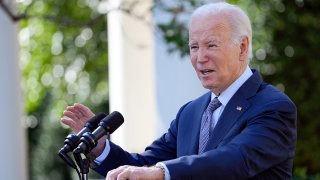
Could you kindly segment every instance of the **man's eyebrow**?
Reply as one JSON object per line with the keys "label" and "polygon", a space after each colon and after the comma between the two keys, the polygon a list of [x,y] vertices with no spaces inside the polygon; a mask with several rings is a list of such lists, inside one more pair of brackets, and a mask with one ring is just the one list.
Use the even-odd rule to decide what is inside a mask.
{"label": "man's eyebrow", "polygon": [[197,43],[193,41],[189,41],[188,43],[188,47],[189,46],[196,44],[197,44]]}
{"label": "man's eyebrow", "polygon": [[216,38],[210,38],[205,42],[208,43],[220,43],[221,41]]}
{"label": "man's eyebrow", "polygon": [[[208,44],[209,43],[221,43],[222,41],[215,37],[209,37],[209,38],[203,41],[202,43]],[[188,43],[189,46],[192,45],[200,43],[201,45],[201,42],[193,41],[195,40],[190,40]]]}

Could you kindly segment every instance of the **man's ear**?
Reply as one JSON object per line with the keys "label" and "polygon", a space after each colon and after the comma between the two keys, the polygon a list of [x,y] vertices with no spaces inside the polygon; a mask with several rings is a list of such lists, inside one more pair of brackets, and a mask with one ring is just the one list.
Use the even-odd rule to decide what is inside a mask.
{"label": "man's ear", "polygon": [[241,60],[246,60],[248,56],[249,46],[249,38],[247,36],[243,36],[240,43],[240,54]]}

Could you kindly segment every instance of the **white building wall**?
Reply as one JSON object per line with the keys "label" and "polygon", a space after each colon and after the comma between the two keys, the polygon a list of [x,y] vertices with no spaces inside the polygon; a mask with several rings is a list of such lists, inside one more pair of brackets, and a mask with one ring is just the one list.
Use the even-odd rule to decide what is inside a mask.
{"label": "white building wall", "polygon": [[156,94],[157,114],[158,114],[157,121],[157,127],[156,129],[157,135],[161,135],[162,133],[166,132],[169,126],[171,121],[175,118],[177,113],[182,105],[196,98],[202,94],[206,91],[202,86],[198,79],[189,59],[189,57],[185,57],[182,59],[178,53],[169,54],[167,51],[167,44],[161,39],[155,39],[155,50],[156,48],[155,59],[156,67],[154,72],[156,77]]}
{"label": "white building wall", "polygon": [[[0,152],[0,157],[1,161],[0,166],[0,179],[17,180],[23,180],[27,179],[26,161],[25,134],[21,119],[22,115],[22,110],[20,82],[20,72],[18,66],[18,52],[17,29],[17,24],[14,24],[4,12],[2,8],[0,8],[0,84],[0,115],[1,113],[0,120],[1,127],[0,134],[1,139]],[[5,1],[8,2],[15,2],[13,1]]]}
{"label": "white building wall", "polygon": [[[190,62],[188,58],[181,59],[179,53],[169,54],[165,42],[160,38],[159,32],[155,31],[151,24],[167,18],[163,11],[155,11],[151,19],[151,11],[148,15],[152,23],[150,24],[135,18],[129,17],[118,11],[112,11],[108,16],[109,48],[109,79],[110,101],[110,112],[116,110],[122,113],[125,118],[125,122],[112,136],[112,141],[118,144],[130,152],[140,152],[156,138],[165,132],[181,106],[187,102],[199,96],[205,91],[198,80]],[[140,1],[136,6],[140,12],[147,13],[152,2],[151,0]],[[124,1],[119,0],[112,2],[123,3]],[[127,0],[126,2],[132,2],[137,0]]]}
{"label": "white building wall", "polygon": [[[133,17],[119,11],[114,11],[108,14],[109,52],[109,81],[110,103],[110,112],[116,110],[123,114],[125,121],[123,125],[112,135],[112,141],[132,152],[139,152],[143,150],[146,144],[150,143],[155,135],[154,129],[155,125],[156,104],[155,103],[155,85],[154,72],[153,49],[152,31],[150,26],[146,22]],[[148,11],[152,2],[151,0],[146,0],[140,5],[135,7],[133,13],[140,14]],[[115,1],[112,3],[130,3],[137,0]],[[144,15],[150,20],[151,14],[150,12]]]}

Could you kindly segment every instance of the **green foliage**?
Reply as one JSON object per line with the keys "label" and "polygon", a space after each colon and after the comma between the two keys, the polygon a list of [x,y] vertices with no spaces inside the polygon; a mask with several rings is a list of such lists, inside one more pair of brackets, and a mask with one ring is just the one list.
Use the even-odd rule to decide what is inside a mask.
{"label": "green foliage", "polygon": [[187,19],[194,8],[203,4],[204,4],[204,0],[175,1],[169,3],[160,0],[155,0],[155,6],[167,12],[171,15],[169,22],[163,22],[156,25],[160,30],[164,39],[168,44],[168,51],[171,52],[178,51],[182,57],[189,54],[189,49],[188,42],[189,44],[188,33],[188,23]]}
{"label": "green foliage", "polygon": [[269,55],[268,61],[273,63],[276,68],[275,73],[264,78],[274,84],[283,84],[285,91],[293,100],[296,104],[298,109],[298,140],[295,159],[295,165],[307,167],[309,173],[315,173],[320,171],[320,153],[320,146],[319,135],[320,122],[314,117],[320,117],[320,114],[318,102],[320,102],[320,74],[319,76],[320,67],[318,62],[320,58],[318,51],[320,46],[320,42],[318,39],[320,30],[320,26],[319,22],[320,14],[319,10],[320,6],[320,2],[315,0],[307,1],[283,1],[283,9],[276,6],[271,6],[271,14],[266,18],[273,30],[273,37],[271,43],[275,52]]}
{"label": "green foliage", "polygon": [[308,175],[307,170],[307,168],[306,167],[300,168],[302,167],[296,167],[294,170],[293,176],[293,180],[319,180],[320,178],[320,173],[318,173],[314,175]]}
{"label": "green foliage", "polygon": [[167,43],[175,45],[168,49],[170,53],[178,49],[180,50],[181,57],[182,56],[184,56],[188,54],[189,48],[187,45],[188,45],[188,39],[184,38],[186,37],[188,32],[187,31],[184,27],[184,24],[179,23],[176,18],[174,18],[167,24],[159,24],[158,26],[161,31],[164,32],[164,39],[165,39]]}
{"label": "green foliage", "polygon": [[61,1],[47,0],[38,0],[30,2],[25,1],[18,5],[20,9],[24,9],[28,6],[28,14],[33,15],[19,23],[21,28],[20,35],[21,54],[20,63],[23,73],[23,80],[22,84],[25,98],[26,124],[28,129],[29,149],[29,178],[34,180],[41,179],[56,179],[65,180],[72,179],[71,169],[56,155],[58,151],[63,145],[64,138],[70,130],[61,128],[59,121],[63,111],[67,106],[77,102],[83,103],[90,107],[94,112],[103,111],[107,113],[108,109],[108,94],[107,43],[106,18],[97,11],[97,3],[83,0],[73,1],[59,0]]}

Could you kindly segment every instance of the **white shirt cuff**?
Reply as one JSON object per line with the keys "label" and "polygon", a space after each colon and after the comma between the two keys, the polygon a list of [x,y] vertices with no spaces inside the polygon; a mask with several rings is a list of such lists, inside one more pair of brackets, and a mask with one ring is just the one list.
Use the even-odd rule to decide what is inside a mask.
{"label": "white shirt cuff", "polygon": [[168,169],[164,163],[160,162],[159,161],[156,165],[156,166],[160,166],[163,167],[165,175],[164,173],[164,180],[170,180],[170,174]]}
{"label": "white shirt cuff", "polygon": [[109,141],[107,138],[106,141],[105,147],[101,155],[99,156],[94,160],[96,164],[100,165],[106,158],[110,152],[110,146]]}

